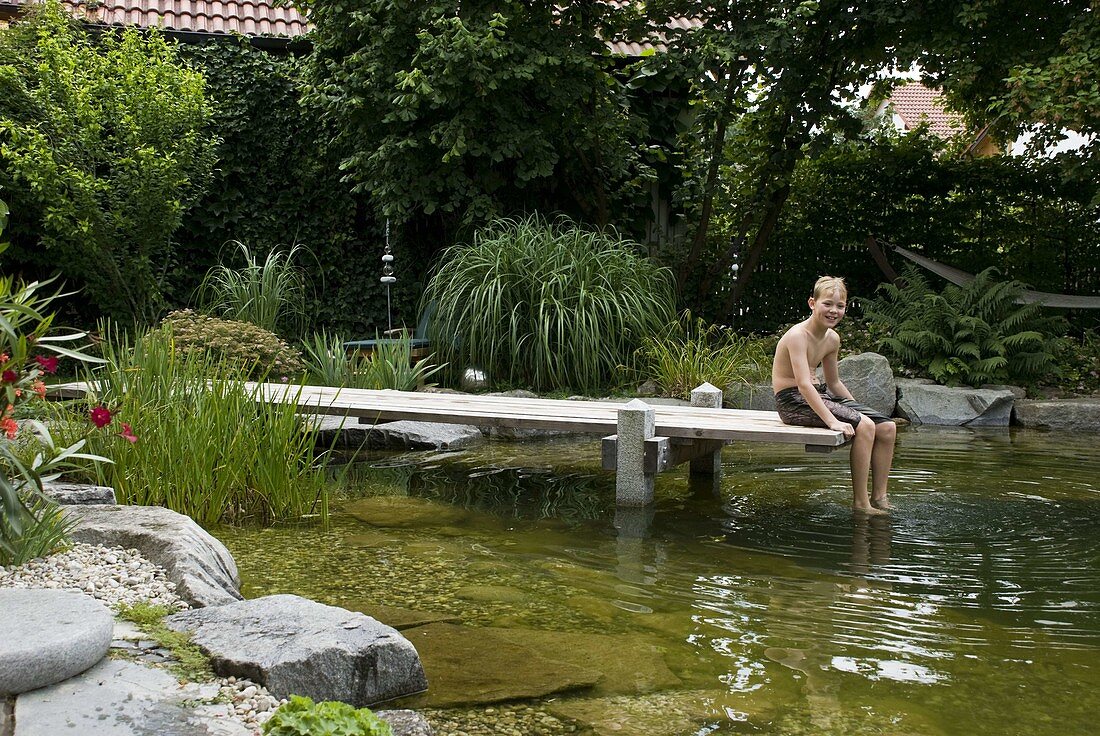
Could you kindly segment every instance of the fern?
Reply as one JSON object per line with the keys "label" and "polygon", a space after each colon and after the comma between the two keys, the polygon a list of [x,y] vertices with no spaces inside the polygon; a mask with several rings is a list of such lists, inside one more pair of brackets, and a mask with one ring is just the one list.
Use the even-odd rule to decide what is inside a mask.
{"label": "fern", "polygon": [[965,286],[949,285],[940,292],[935,292],[922,273],[910,266],[896,284],[883,284],[877,289],[878,298],[864,300],[865,315],[883,336],[878,348],[906,365],[944,384],[1027,383],[1058,372],[1056,356],[1066,325],[1063,319],[1045,314],[1040,304],[1017,304],[1016,299],[1024,292],[1025,286],[1016,280],[1002,280],[994,268],[984,270]]}

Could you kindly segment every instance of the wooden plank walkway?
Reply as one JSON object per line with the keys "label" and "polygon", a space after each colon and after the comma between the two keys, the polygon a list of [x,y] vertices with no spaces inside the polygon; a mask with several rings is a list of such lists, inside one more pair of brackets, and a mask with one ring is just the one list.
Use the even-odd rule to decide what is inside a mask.
{"label": "wooden plank walkway", "polygon": [[[615,433],[622,402],[536,399],[478,395],[355,389],[264,383],[251,383],[262,400],[274,402],[295,402],[303,410],[324,414],[358,417],[372,421],[415,420],[429,422],[470,424],[480,426],[544,429],[584,433]],[[731,441],[773,442],[804,445],[825,450],[841,446],[845,442],[842,433],[826,429],[798,427],[781,424],[776,412],[679,406],[653,405],[656,436]]]}

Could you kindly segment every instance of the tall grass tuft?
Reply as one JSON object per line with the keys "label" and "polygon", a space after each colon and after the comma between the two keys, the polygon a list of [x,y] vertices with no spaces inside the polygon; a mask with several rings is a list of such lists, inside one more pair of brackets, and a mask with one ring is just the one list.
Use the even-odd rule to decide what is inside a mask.
{"label": "tall grass tuft", "polygon": [[277,334],[301,335],[308,321],[305,307],[306,285],[305,274],[295,261],[304,249],[296,244],[287,249],[276,248],[270,251],[262,262],[245,244],[234,241],[238,251],[243,256],[244,266],[238,269],[223,263],[208,271],[199,289],[199,300],[203,307],[227,318],[251,323]]}
{"label": "tall grass tuft", "polygon": [[769,381],[771,367],[768,353],[760,342],[740,336],[727,328],[707,324],[686,314],[680,320],[670,324],[663,335],[646,339],[637,354],[639,377],[644,380],[653,379],[665,395],[689,400],[691,390],[707,381],[725,392],[740,385],[765,382]]}
{"label": "tall grass tuft", "polygon": [[597,388],[616,383],[619,366],[632,364],[635,351],[646,337],[656,334],[675,315],[672,273],[647,259],[638,245],[618,237],[614,232],[585,230],[564,218],[552,223],[534,216],[519,220],[498,220],[476,234],[472,244],[454,246],[446,250],[427,287],[422,308],[435,308],[428,334],[439,358],[457,370],[473,365],[487,370],[490,382],[529,386],[537,390]]}
{"label": "tall grass tuft", "polygon": [[[250,520],[268,521],[327,515],[325,457],[315,459],[316,430],[302,424],[291,406],[255,403],[246,385],[227,368],[202,355],[182,355],[173,349],[171,333],[161,328],[131,343],[118,335],[108,335],[102,346],[107,365],[90,377],[98,383],[98,401],[114,413],[114,432],[93,433],[88,448],[111,458],[114,464],[97,468],[97,482],[114,487],[122,503],[164,506],[189,516],[202,525]],[[131,443],[118,430],[124,421],[137,439]],[[222,375],[220,380],[207,380],[210,375]]]}
{"label": "tall grass tuft", "polygon": [[428,379],[440,371],[443,366],[432,364],[432,356],[412,362],[412,337],[405,335],[380,341],[369,355],[349,354],[343,347],[344,339],[337,335],[331,336],[322,331],[304,343],[303,348],[307,384],[364,389],[391,389],[411,391],[423,386]]}

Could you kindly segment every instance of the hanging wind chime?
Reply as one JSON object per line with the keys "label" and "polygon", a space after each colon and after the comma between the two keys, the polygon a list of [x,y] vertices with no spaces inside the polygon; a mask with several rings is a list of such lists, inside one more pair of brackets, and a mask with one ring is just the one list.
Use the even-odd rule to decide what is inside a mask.
{"label": "hanging wind chime", "polygon": [[392,254],[390,243],[390,222],[387,218],[385,229],[385,240],[384,253],[381,259],[383,263],[382,272],[380,282],[385,284],[387,300],[387,331],[392,331],[391,285],[396,282],[392,265],[394,258]]}

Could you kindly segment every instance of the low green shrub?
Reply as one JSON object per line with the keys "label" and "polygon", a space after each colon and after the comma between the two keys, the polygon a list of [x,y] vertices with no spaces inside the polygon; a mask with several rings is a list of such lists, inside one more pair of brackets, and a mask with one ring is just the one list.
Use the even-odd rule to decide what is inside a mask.
{"label": "low green shrub", "polygon": [[263,733],[269,736],[392,736],[392,728],[367,708],[357,709],[353,706],[339,701],[326,701],[315,703],[311,698],[294,695],[285,704],[279,708],[263,726]]}
{"label": "low green shrub", "polygon": [[877,291],[881,296],[863,301],[866,317],[882,334],[880,345],[883,352],[943,384],[1030,383],[1057,372],[1056,355],[1067,326],[1061,318],[1045,315],[1040,304],[1017,304],[1016,300],[1026,288],[1016,280],[998,280],[996,269],[985,269],[965,286],[949,285],[940,292],[935,291],[919,271],[909,267],[896,284],[882,284]]}
{"label": "low green shrub", "polygon": [[447,248],[425,291],[423,309],[434,308],[428,334],[438,357],[456,372],[473,365],[484,369],[493,385],[527,386],[539,391],[569,388],[584,390],[603,387],[618,382],[620,366],[630,366],[643,340],[659,332],[675,317],[672,273],[649,260],[637,244],[620,238],[612,231],[584,230],[565,218],[552,223],[531,216],[522,220],[498,220],[476,233],[472,243]]}
{"label": "low green shrub", "polygon": [[761,341],[739,336],[728,328],[708,324],[687,314],[681,320],[671,323],[663,335],[645,339],[637,352],[637,371],[640,378],[655,380],[663,395],[689,400],[691,390],[706,382],[725,391],[736,386],[770,381],[771,360]]}
{"label": "low green shrub", "polygon": [[173,344],[172,331],[161,328],[130,342],[109,332],[102,345],[106,365],[87,378],[98,385],[98,398],[91,399],[106,424],[120,429],[91,436],[88,447],[109,452],[114,464],[98,468],[93,480],[115,488],[121,503],[164,506],[189,516],[204,526],[220,522],[265,521],[327,516],[326,456],[315,457],[316,429],[299,421],[294,405],[257,402],[245,383],[230,377],[233,371],[204,351],[182,354]]}
{"label": "low green shrub", "polygon": [[1070,392],[1090,395],[1100,392],[1100,334],[1092,330],[1087,330],[1079,337],[1066,339],[1060,347],[1057,358],[1061,381],[1060,385]]}
{"label": "low green shrub", "polygon": [[303,346],[306,381],[311,384],[366,389],[390,389],[411,391],[425,385],[426,380],[439,372],[443,367],[432,363],[432,356],[413,362],[411,337],[405,335],[379,342],[370,354],[348,353],[343,346],[345,341],[338,335],[330,336],[322,332],[314,334]]}
{"label": "low green shrub", "polygon": [[249,322],[224,319],[201,314],[189,309],[169,313],[162,323],[170,330],[176,350],[183,356],[198,356],[204,360],[209,357],[213,363],[231,366],[250,377],[289,376],[299,373],[303,368],[301,354],[272,332]]}

